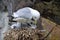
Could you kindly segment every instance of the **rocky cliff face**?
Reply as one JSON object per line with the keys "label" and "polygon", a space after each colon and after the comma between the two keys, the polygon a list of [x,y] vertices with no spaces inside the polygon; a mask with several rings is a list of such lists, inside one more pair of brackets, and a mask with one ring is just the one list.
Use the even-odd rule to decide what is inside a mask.
{"label": "rocky cliff face", "polygon": [[60,24],[60,20],[59,22],[60,18],[60,5],[59,7],[60,3],[59,4],[60,1],[58,0],[59,1],[54,0],[51,0],[49,1],[44,0],[42,1],[37,2],[34,6],[35,9],[39,10],[42,16],[46,18],[51,19],[58,24]]}
{"label": "rocky cliff face", "polygon": [[[20,8],[22,8],[28,6],[32,6],[33,4],[33,8],[37,9],[38,10],[43,14],[50,14],[48,13],[53,14],[59,16],[60,16],[60,5],[59,7],[60,3],[59,4],[60,1],[58,0],[48,0],[50,1],[46,0],[24,0],[26,1],[22,0],[2,0],[2,2],[6,7],[7,5],[8,11],[10,9],[11,12],[11,8],[13,12],[14,11],[15,11],[19,9]],[[11,7],[11,2],[12,3],[12,9]],[[3,6],[2,4],[1,6]]]}
{"label": "rocky cliff face", "polygon": [[0,40],[3,40],[3,35],[4,37],[3,33],[7,31],[9,27],[8,26],[8,20],[7,13],[5,12],[0,12]]}
{"label": "rocky cliff face", "polygon": [[8,7],[11,3],[12,4],[12,8],[14,12],[15,11],[19,9],[20,8],[22,8],[28,6],[32,6],[34,4],[35,0],[3,0],[4,5]]}

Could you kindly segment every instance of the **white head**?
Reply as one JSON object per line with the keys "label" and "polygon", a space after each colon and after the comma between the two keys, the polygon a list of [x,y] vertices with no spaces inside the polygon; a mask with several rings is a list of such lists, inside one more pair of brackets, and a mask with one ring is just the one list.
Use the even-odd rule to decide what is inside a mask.
{"label": "white head", "polygon": [[36,10],[32,10],[31,13],[32,11],[32,16],[34,20],[39,20],[40,16],[40,12],[39,12]]}

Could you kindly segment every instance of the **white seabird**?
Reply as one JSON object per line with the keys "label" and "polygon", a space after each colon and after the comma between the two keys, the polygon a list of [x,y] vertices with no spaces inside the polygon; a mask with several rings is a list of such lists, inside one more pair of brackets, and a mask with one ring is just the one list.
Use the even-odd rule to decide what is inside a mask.
{"label": "white seabird", "polygon": [[[13,15],[11,15],[15,18],[13,20],[18,22],[16,23],[28,23],[32,22],[36,24],[37,20],[39,20],[40,16],[40,13],[36,10],[29,7],[25,7],[25,8],[20,9],[13,13]],[[31,24],[32,27],[30,28],[34,28],[34,26],[36,26],[36,25]],[[17,27],[17,24],[13,24],[13,25]],[[34,20],[32,20],[33,17]],[[11,26],[12,28],[14,27],[12,26]],[[20,26],[21,28],[21,25]],[[36,27],[35,27],[35,28],[36,28]]]}

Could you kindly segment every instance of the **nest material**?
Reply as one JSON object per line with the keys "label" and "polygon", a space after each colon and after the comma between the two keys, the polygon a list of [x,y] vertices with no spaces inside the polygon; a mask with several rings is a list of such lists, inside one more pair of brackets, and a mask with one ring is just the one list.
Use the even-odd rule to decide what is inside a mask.
{"label": "nest material", "polygon": [[25,28],[27,29],[24,28],[22,29],[13,29],[5,33],[5,35],[4,40],[41,40],[41,39],[43,36],[41,31],[37,29]]}

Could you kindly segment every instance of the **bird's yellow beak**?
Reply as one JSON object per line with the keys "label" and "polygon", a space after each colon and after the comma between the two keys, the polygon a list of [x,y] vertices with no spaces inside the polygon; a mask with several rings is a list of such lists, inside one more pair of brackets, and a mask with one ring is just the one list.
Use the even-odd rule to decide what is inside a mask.
{"label": "bird's yellow beak", "polygon": [[36,19],[33,23],[36,25],[37,23]]}

